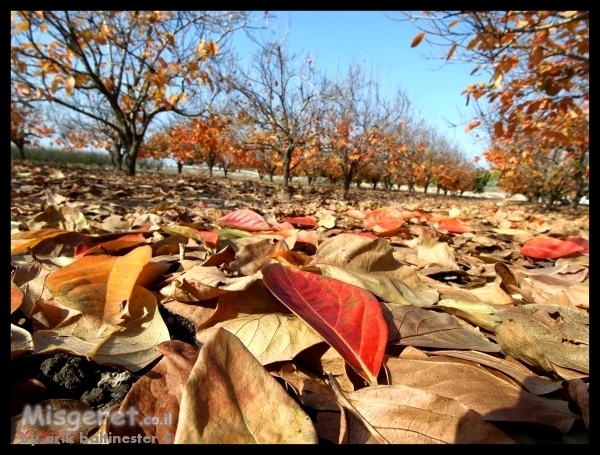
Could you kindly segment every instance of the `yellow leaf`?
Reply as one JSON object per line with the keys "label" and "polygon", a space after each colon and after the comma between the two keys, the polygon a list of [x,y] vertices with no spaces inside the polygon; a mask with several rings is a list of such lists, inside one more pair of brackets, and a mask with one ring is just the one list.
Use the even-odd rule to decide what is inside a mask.
{"label": "yellow leaf", "polygon": [[67,88],[70,90],[71,90],[75,87],[76,83],[75,78],[72,76],[71,76],[67,79],[66,84]]}
{"label": "yellow leaf", "polygon": [[494,84],[496,88],[500,89],[502,88],[502,84],[503,74],[499,74],[496,78],[494,82]]}
{"label": "yellow leaf", "polygon": [[411,43],[411,48],[413,48],[419,45],[424,38],[426,33],[425,32],[421,32],[416,36],[415,37]]}

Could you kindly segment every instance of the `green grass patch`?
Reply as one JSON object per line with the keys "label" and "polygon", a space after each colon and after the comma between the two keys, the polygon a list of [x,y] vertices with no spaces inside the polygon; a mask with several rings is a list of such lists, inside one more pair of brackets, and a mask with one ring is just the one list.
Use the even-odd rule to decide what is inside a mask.
{"label": "green grass patch", "polygon": [[[106,153],[96,152],[74,151],[50,149],[45,149],[33,147],[25,148],[25,155],[27,160],[37,162],[60,163],[74,163],[91,166],[112,166],[110,156]],[[20,155],[18,150],[14,145],[11,149],[11,160],[20,160]]]}

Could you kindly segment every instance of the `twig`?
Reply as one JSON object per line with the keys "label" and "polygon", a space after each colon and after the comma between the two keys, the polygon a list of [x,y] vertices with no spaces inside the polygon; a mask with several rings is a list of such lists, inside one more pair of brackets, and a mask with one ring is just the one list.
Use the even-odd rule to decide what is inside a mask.
{"label": "twig", "polygon": [[185,243],[179,243],[179,261],[182,262],[185,260]]}

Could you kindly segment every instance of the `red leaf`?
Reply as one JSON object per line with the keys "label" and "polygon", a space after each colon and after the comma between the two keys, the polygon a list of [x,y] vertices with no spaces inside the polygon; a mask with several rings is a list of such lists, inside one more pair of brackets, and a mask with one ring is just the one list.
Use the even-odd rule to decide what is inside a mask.
{"label": "red leaf", "polygon": [[312,228],[317,226],[317,221],[314,217],[310,216],[304,217],[291,217],[285,218],[280,221],[282,223],[287,222],[299,227],[304,228]]}
{"label": "red leaf", "polygon": [[276,230],[293,230],[295,229],[293,225],[291,223],[287,222],[283,222],[281,223],[269,223],[272,228]]}
{"label": "red leaf", "polygon": [[194,229],[204,240],[209,247],[213,248],[217,245],[218,237],[218,232],[214,231],[201,231]]}
{"label": "red leaf", "polygon": [[366,227],[378,231],[385,231],[394,229],[401,226],[404,221],[402,214],[404,212],[396,208],[388,207],[386,208],[380,208],[366,213],[364,223]]}
{"label": "red leaf", "polygon": [[370,292],[364,290],[332,278],[286,267],[280,264],[268,264],[261,269],[264,282],[271,292],[287,307],[317,332],[364,378],[372,385],[377,385],[377,376],[381,367],[388,335],[387,325],[382,315],[380,304]]}
{"label": "red leaf", "polygon": [[260,214],[248,209],[241,209],[229,213],[218,220],[218,224],[231,227],[237,228],[248,231],[259,231],[272,230],[271,226],[266,221]]}
{"label": "red leaf", "polygon": [[585,254],[589,254],[589,240],[582,237],[571,237],[567,239],[567,242],[575,243],[575,244],[580,246],[584,249],[580,251],[580,253]]}
{"label": "red leaf", "polygon": [[469,226],[462,225],[458,219],[454,218],[443,218],[439,220],[438,230],[442,231],[446,231],[452,233],[461,233],[470,232],[474,230],[468,227]]}
{"label": "red leaf", "polygon": [[584,247],[573,241],[564,241],[559,239],[548,237],[537,237],[525,243],[521,249],[521,253],[524,255],[535,258],[558,258],[566,256],[575,252],[581,252],[586,251]]}

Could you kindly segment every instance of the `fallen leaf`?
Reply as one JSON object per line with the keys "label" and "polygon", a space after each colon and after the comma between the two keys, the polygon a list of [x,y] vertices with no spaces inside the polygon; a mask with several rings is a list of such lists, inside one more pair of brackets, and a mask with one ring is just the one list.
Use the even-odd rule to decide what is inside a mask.
{"label": "fallen leaf", "polygon": [[[402,385],[369,387],[347,394],[348,399],[362,416],[391,444],[412,444],[451,443],[455,444],[498,443],[514,443],[514,441],[496,427],[482,419],[479,414],[454,400],[419,389]],[[348,442],[352,444],[365,443],[369,438],[368,431],[349,414]]]}
{"label": "fallen leaf", "polygon": [[310,216],[306,216],[302,217],[290,217],[284,218],[280,220],[282,223],[287,222],[291,224],[296,227],[303,228],[308,228],[308,229],[316,227],[318,225],[317,221],[314,217]]}
{"label": "fallen leaf", "polygon": [[576,252],[580,252],[585,250],[585,247],[575,242],[562,240],[550,237],[537,237],[523,244],[521,251],[523,255],[535,258],[560,258]]}
{"label": "fallen leaf", "polygon": [[317,435],[311,420],[297,404],[234,335],[223,329],[205,330],[197,335],[202,347],[183,390],[180,407],[179,422],[175,436],[174,443],[317,443]]}
{"label": "fallen leaf", "polygon": [[574,416],[569,410],[566,402],[549,400],[527,392],[509,382],[499,378],[480,366],[468,363],[448,361],[439,362],[434,359],[421,360],[388,358],[386,364],[391,376],[392,385],[402,384],[452,399],[477,412],[487,421],[496,421],[530,423],[537,423],[553,427],[565,434],[569,431],[574,422]]}
{"label": "fallen leaf", "polygon": [[373,210],[365,214],[364,224],[366,228],[374,230],[376,232],[387,231],[399,227],[404,223],[404,219],[402,215],[402,211],[396,208],[390,207]]}
{"label": "fallen leaf", "polygon": [[16,325],[11,324],[11,361],[24,354],[29,352],[33,350],[32,336],[28,331]]}
{"label": "fallen leaf", "polygon": [[89,223],[81,212],[71,207],[50,205],[45,210],[45,211],[35,216],[28,224],[29,230],[34,230],[52,228],[61,229],[67,231],[73,231],[80,232],[91,228]]}
{"label": "fallen leaf", "polygon": [[[157,350],[164,355],[162,359],[145,375],[135,382],[120,405],[119,411],[125,415],[130,409],[135,409],[134,422],[126,417],[124,425],[116,425],[111,421],[109,429],[113,436],[134,436],[140,434],[147,436],[158,436],[160,442],[168,438],[164,435],[174,435],[177,429],[182,392],[198,356],[198,348],[179,341],[165,341],[156,346]],[[145,423],[146,417],[162,419],[157,423]]]}
{"label": "fallen leaf", "polygon": [[271,292],[286,306],[324,338],[329,344],[335,348],[356,371],[372,385],[377,384],[377,378],[381,365],[388,336],[386,324],[381,313],[381,307],[371,293],[331,278],[286,267],[279,264],[270,264],[262,268],[263,280]]}
{"label": "fallen leaf", "polygon": [[251,232],[260,231],[272,230],[271,226],[267,223],[261,215],[249,209],[241,209],[229,213],[218,220],[217,223],[221,225],[240,229]]}
{"label": "fallen leaf", "polygon": [[458,349],[469,349],[487,352],[500,352],[500,347],[486,338],[476,329],[461,323],[455,316],[411,306],[390,305],[382,304],[384,308],[384,315],[389,327],[389,341],[395,344],[435,348]]}
{"label": "fallen leaf", "polygon": [[438,266],[451,270],[461,270],[454,257],[452,250],[448,244],[434,239],[424,239],[417,248],[417,258],[419,267]]}
{"label": "fallen leaf", "polygon": [[11,314],[15,312],[21,305],[23,301],[24,295],[23,291],[13,282],[11,282],[11,299],[10,306]]}
{"label": "fallen leaf", "polygon": [[558,390],[562,384],[562,380],[554,380],[536,375],[520,364],[512,363],[500,358],[476,351],[458,351],[446,350],[444,351],[430,351],[430,354],[451,357],[468,360],[497,370],[516,380],[520,383],[530,392],[536,395],[544,395]]}

